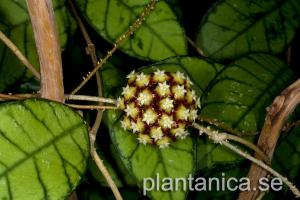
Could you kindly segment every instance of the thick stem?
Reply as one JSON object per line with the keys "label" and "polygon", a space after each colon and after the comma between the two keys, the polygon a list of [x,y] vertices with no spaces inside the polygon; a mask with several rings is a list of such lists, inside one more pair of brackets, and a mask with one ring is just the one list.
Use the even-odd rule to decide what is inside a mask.
{"label": "thick stem", "polygon": [[[35,41],[39,58],[40,64],[41,88],[41,97],[61,102],[64,102],[64,91],[63,80],[62,67],[60,47],[58,40],[58,35],[56,29],[53,6],[51,0],[27,0],[27,4],[30,17],[33,29]],[[74,200],[78,199],[75,192],[71,195],[70,199]]]}
{"label": "thick stem", "polygon": [[60,102],[64,102],[64,95],[63,80],[61,58],[60,46],[58,40],[56,28],[53,8],[51,0],[27,0],[27,4],[29,13],[31,19],[37,50],[39,56],[41,77],[41,96],[48,99],[55,100]]}
{"label": "thick stem", "polygon": [[[267,155],[270,160],[272,159],[276,144],[283,126],[287,118],[293,111],[300,101],[300,79],[299,79],[291,85],[282,92],[280,96],[276,97],[273,103],[269,108],[261,134],[259,138],[257,146]],[[254,164],[252,164],[249,171],[248,176],[249,180],[251,180],[251,188],[258,188],[258,182],[261,177],[265,177],[267,174],[266,170]],[[259,196],[260,192],[252,190],[248,192],[241,192],[239,196],[239,200],[254,200]],[[255,155],[256,158],[260,159],[260,156]]]}

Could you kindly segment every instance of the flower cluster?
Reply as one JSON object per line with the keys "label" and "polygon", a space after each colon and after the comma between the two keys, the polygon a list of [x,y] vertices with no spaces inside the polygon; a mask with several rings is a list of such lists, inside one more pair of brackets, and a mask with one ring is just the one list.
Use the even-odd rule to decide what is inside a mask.
{"label": "flower cluster", "polygon": [[153,144],[157,145],[161,148],[167,147],[171,142],[180,139],[184,139],[189,134],[187,131],[187,127],[193,123],[197,117],[197,109],[200,108],[200,101],[192,87],[192,82],[181,72],[174,73],[157,70],[153,73],[148,74],[131,72],[127,77],[128,78],[128,82],[127,86],[123,88],[122,95],[118,99],[118,107],[126,112],[121,124],[123,128],[137,134],[139,142],[145,144]]}

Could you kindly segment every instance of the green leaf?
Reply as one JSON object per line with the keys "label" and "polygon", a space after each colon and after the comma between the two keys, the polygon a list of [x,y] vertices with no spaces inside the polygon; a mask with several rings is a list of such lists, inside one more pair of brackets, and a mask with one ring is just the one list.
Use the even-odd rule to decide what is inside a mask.
{"label": "green leaf", "polygon": [[[158,147],[149,145],[145,146],[138,143],[134,134],[123,130],[120,124],[121,112],[117,111],[109,111],[106,117],[106,121],[108,125],[110,133],[113,143],[125,165],[137,182],[139,187],[142,188],[143,184],[143,178],[151,177],[156,178],[158,173],[160,177],[160,181],[165,177],[176,178],[174,177],[186,178],[195,171],[196,163],[196,147],[197,143],[190,137],[184,140],[173,143],[169,148],[163,149],[159,149]],[[213,64],[207,61],[196,58],[184,57],[174,57],[155,64],[150,67],[146,67],[142,69],[145,72],[153,71],[156,68],[163,69],[167,71],[182,71],[189,75],[191,79],[195,84],[196,91],[201,95],[203,91],[209,83],[222,68],[222,66],[218,64]],[[153,199],[185,199],[187,191],[180,190],[172,192],[152,191],[147,194]],[[107,70],[102,73],[102,77],[112,77],[109,72],[113,70]]]}
{"label": "green leaf", "polygon": [[[39,64],[32,28],[29,16],[27,11],[26,2],[25,0],[16,1],[6,0],[2,0],[0,6],[0,29],[20,50],[30,62],[34,66],[38,68]],[[0,92],[4,90],[8,86],[14,83],[23,79],[32,77],[31,71],[30,73],[12,52],[0,41]],[[63,0],[54,0],[53,4],[55,12],[56,23],[61,46],[64,47],[70,34],[74,31],[74,25],[73,21],[66,8]]]}
{"label": "green leaf", "polygon": [[216,119],[241,132],[255,133],[257,131],[261,128],[264,121],[267,106],[270,105],[273,100],[293,79],[292,72],[285,63],[274,57],[266,54],[253,54],[242,58],[225,67],[211,83],[207,90],[206,95],[203,99],[203,108],[201,114],[204,117],[212,119]]}
{"label": "green leaf", "polygon": [[31,99],[27,100],[1,104],[0,111],[0,199],[29,200],[52,199],[65,199],[77,185],[81,177],[85,171],[87,160],[89,153],[89,143],[87,126],[78,114],[69,108],[59,103],[44,100]]}
{"label": "green leaf", "polygon": [[[187,55],[187,50],[185,36],[183,29],[180,26],[175,15],[167,3],[163,1],[159,1],[154,10],[143,24],[119,49],[132,56],[147,60],[160,60],[177,55]],[[112,43],[125,32],[143,9],[146,4],[150,1],[146,0],[135,0],[131,1],[117,0],[79,0],[76,1],[79,8],[85,17],[88,23],[103,37],[107,40]]]}
{"label": "green leaf", "polygon": [[197,35],[197,44],[204,52],[207,56],[218,60],[231,59],[252,52],[267,52],[273,54],[281,53],[291,41],[295,34],[295,30],[299,27],[300,15],[300,5],[298,0],[275,0],[269,1],[253,0],[249,1],[241,0],[219,0],[210,10],[204,18],[200,26],[200,29]]}
{"label": "green leaf", "polygon": [[299,180],[298,182],[300,175],[300,147],[299,149],[300,139],[299,135],[300,131],[300,127],[297,127],[291,131],[287,132],[283,132],[277,144],[273,159],[272,165],[275,167],[273,168],[277,170],[281,173],[299,186]]}

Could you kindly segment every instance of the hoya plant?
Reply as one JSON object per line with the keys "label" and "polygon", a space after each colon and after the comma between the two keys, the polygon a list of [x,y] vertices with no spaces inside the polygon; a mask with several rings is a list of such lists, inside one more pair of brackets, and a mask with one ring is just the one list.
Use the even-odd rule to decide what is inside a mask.
{"label": "hoya plant", "polygon": [[75,200],[128,199],[178,200],[193,199],[291,199],[300,197],[299,113],[297,106],[300,101],[299,62],[296,56],[299,50],[300,0],[228,0],[190,1],[168,0],[1,0],[0,8],[0,199],[16,200],[65,199]]}

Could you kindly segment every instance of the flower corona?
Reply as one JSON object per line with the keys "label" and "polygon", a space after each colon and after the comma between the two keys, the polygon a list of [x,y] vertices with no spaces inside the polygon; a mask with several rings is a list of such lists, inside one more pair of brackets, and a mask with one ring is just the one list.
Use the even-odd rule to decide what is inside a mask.
{"label": "flower corona", "polygon": [[197,111],[200,106],[200,101],[192,87],[193,83],[183,73],[179,71],[175,73],[158,70],[148,74],[132,72],[127,76],[128,82],[127,86],[124,87],[121,95],[118,99],[118,108],[124,110],[125,114],[121,122],[122,128],[138,135],[137,140],[143,144],[153,144],[158,146],[161,148],[167,147],[171,142],[180,139],[184,139],[188,134],[187,127],[193,123],[197,117]]}

